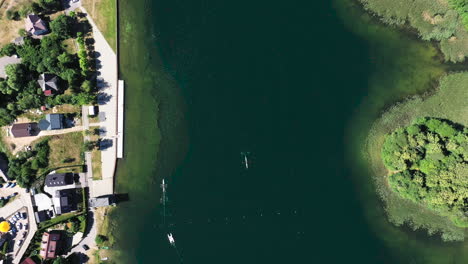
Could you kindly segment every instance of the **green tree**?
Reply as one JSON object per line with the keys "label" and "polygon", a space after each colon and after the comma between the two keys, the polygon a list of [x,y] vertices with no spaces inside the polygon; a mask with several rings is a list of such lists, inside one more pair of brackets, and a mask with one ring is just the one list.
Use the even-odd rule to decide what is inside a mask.
{"label": "green tree", "polygon": [[53,262],[53,264],[69,264],[70,262],[66,259],[62,257],[60,257],[56,258]]}
{"label": "green tree", "polygon": [[10,64],[5,67],[5,72],[7,76],[7,83],[9,87],[13,90],[18,91],[24,87],[25,86],[29,76],[27,75],[29,74],[24,64],[19,63],[21,64]]}
{"label": "green tree", "polygon": [[11,56],[15,54],[16,52],[16,45],[12,43],[8,43],[0,50],[0,54],[6,56]]}
{"label": "green tree", "polygon": [[53,33],[57,35],[59,37],[64,39],[68,38],[72,36],[74,20],[72,17],[65,15],[60,15],[50,23],[50,27]]}
{"label": "green tree", "polygon": [[95,241],[98,246],[102,246],[104,242],[105,242],[109,239],[105,236],[103,235],[97,235],[95,239]]}
{"label": "green tree", "polygon": [[401,128],[386,136],[382,149],[382,159],[385,165],[390,171],[388,182],[391,189],[403,198],[425,205],[426,207],[443,215],[449,216],[455,225],[464,226],[468,224],[468,218],[466,214],[468,206],[468,178],[463,176],[468,172],[468,130],[454,125],[448,121],[431,118],[422,118],[417,120],[411,125],[405,128]]}

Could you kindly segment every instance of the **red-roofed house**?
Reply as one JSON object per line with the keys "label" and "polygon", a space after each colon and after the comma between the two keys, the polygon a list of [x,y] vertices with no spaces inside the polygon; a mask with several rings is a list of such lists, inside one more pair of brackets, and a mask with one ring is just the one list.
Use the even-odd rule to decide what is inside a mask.
{"label": "red-roofed house", "polygon": [[44,232],[44,233],[42,237],[40,255],[43,259],[52,259],[56,257],[57,255],[58,245],[59,247],[60,234],[56,233],[52,233]]}
{"label": "red-roofed house", "polygon": [[22,262],[19,264],[38,264],[31,259],[31,258],[27,258]]}

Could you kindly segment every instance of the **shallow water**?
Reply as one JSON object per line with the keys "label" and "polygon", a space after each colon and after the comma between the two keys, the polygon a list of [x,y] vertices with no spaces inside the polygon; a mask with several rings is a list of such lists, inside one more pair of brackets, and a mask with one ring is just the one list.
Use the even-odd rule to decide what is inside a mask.
{"label": "shallow water", "polygon": [[[112,215],[120,263],[191,263],[341,263],[350,261],[364,263],[427,263],[427,259],[450,254],[445,260],[456,261],[455,247],[441,244],[424,236],[412,235],[387,223],[361,158],[360,148],[371,123],[384,108],[405,97],[432,88],[434,80],[447,69],[437,61],[438,53],[434,47],[398,30],[381,26],[349,1],[328,2],[232,1],[157,0],[121,2],[121,70],[127,86],[125,159],[118,164],[117,192],[129,194],[130,202],[122,203]],[[169,184],[167,226],[162,225],[159,183],[165,177]],[[241,152],[250,152],[250,170],[243,168]],[[171,231],[176,239],[177,249],[170,248],[166,236]],[[424,250],[429,244],[432,251]]]}

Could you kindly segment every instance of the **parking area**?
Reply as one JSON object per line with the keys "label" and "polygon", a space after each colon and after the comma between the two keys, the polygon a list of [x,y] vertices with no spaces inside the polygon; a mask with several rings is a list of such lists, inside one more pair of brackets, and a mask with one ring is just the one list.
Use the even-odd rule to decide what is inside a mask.
{"label": "parking area", "polygon": [[3,221],[7,221],[9,223],[10,229],[8,232],[9,238],[7,241],[8,243],[8,248],[7,252],[10,252],[14,257],[23,245],[26,238],[29,232],[29,228],[30,226],[28,212],[27,207],[23,207],[18,210],[4,219],[0,219]]}
{"label": "parking area", "polygon": [[14,183],[10,182],[6,182],[8,183],[0,184],[0,200],[5,200],[10,199],[16,196],[21,188]]}

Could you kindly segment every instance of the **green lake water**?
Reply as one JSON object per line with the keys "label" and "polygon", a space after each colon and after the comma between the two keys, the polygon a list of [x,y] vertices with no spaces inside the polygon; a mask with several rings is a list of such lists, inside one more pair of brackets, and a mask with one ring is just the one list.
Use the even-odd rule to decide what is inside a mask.
{"label": "green lake water", "polygon": [[[122,202],[112,214],[112,232],[116,239],[117,263],[217,263],[463,263],[467,257],[464,243],[443,244],[436,238],[429,238],[422,232],[415,233],[389,224],[374,190],[362,156],[362,146],[371,124],[385,108],[408,96],[430,90],[448,67],[440,63],[440,55],[431,44],[418,41],[414,35],[380,25],[352,1],[294,1],[137,0],[120,2],[120,56],[121,74],[126,83],[125,159],[118,163],[117,192],[128,194],[130,202]],[[165,227],[162,222],[159,185],[163,177],[168,181],[168,214]],[[241,152],[250,152],[250,169],[243,169]],[[166,237],[167,232],[173,232],[178,249],[170,247]]]}

